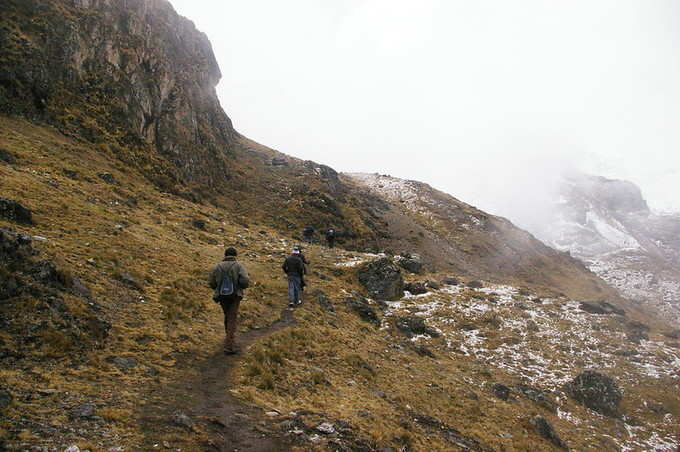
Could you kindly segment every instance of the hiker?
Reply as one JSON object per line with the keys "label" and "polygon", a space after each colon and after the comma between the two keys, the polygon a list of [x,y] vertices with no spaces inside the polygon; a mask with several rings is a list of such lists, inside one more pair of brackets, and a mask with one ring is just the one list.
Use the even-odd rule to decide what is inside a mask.
{"label": "hiker", "polygon": [[328,247],[333,249],[335,240],[336,234],[335,230],[333,228],[329,228],[328,230],[327,228],[325,235]]}
{"label": "hiker", "polygon": [[302,304],[301,296],[303,279],[305,272],[305,265],[303,261],[300,257],[300,251],[298,248],[294,248],[290,256],[287,257],[282,266],[283,271],[287,274],[288,280],[288,290],[289,306],[293,307],[293,306]]}
{"label": "hiker", "polygon": [[237,327],[237,318],[239,305],[243,297],[243,290],[249,286],[250,281],[246,268],[236,260],[237,252],[235,248],[231,247],[225,250],[223,261],[218,264],[212,271],[210,275],[209,282],[210,287],[215,290],[213,300],[221,305],[224,315],[225,336],[224,352],[229,355],[238,353],[238,349],[235,346],[234,338]]}
{"label": "hiker", "polygon": [[304,277],[308,272],[307,266],[311,263],[306,259],[306,258],[303,252],[303,248],[301,246],[297,246],[293,249],[299,251],[298,257],[303,261],[304,270],[301,281],[301,292],[304,292],[306,285],[305,277]]}
{"label": "hiker", "polygon": [[315,231],[314,227],[310,226],[308,226],[304,228],[303,233],[304,240],[308,243],[313,243],[313,240]]}

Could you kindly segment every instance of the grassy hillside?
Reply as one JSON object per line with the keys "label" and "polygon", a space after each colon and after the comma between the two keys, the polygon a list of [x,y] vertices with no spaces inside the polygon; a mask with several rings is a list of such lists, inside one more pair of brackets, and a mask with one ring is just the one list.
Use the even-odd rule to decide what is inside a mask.
{"label": "grassy hillside", "polygon": [[[0,420],[0,437],[9,451],[39,446],[64,448],[75,443],[83,450],[224,450],[236,436],[278,438],[278,448],[296,450],[505,450],[552,450],[558,447],[540,436],[529,420],[538,413],[549,421],[564,441],[575,450],[614,450],[625,443],[632,450],[649,450],[650,444],[671,444],[680,414],[677,340],[653,320],[629,311],[626,316],[596,316],[579,310],[569,299],[525,282],[521,290],[484,282],[482,289],[449,286],[397,303],[363,302],[365,291],[356,278],[360,263],[375,258],[369,254],[311,246],[307,252],[313,269],[306,303],[276,327],[286,303],[284,281],[279,266],[291,245],[293,229],[278,233],[278,222],[244,201],[252,215],[238,216],[227,208],[193,203],[160,191],[141,174],[90,143],[65,137],[54,128],[0,116],[0,195],[20,202],[33,213],[33,226],[0,218],[0,227],[39,237],[29,243],[39,254],[26,253],[14,274],[28,289],[0,303],[1,393],[11,396]],[[221,314],[204,283],[207,271],[219,260],[225,246],[236,246],[255,281],[243,304],[241,330],[253,343],[243,356],[229,362],[220,352],[222,336]],[[624,388],[623,419],[606,418],[580,405],[564,393],[561,386],[583,369],[595,367],[612,376]],[[291,165],[262,176],[269,186],[288,183],[299,168]],[[437,271],[408,279],[437,281],[447,275],[469,283],[471,276]],[[54,280],[40,278],[32,269],[45,260],[54,263]],[[541,391],[550,403],[536,403],[516,388],[523,384]],[[497,382],[513,389],[508,400],[498,400],[493,387]],[[321,433],[316,427],[327,421],[336,433]],[[651,341],[635,345],[635,334],[645,334]],[[644,321],[651,331],[636,330],[634,321]],[[232,406],[229,416],[213,403]],[[253,153],[252,161],[269,158]],[[426,319],[424,325],[408,318]]]}

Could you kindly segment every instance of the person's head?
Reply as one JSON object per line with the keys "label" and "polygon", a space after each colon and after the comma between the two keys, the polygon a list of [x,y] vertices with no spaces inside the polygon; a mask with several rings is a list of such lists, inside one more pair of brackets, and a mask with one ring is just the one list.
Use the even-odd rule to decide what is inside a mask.
{"label": "person's head", "polygon": [[293,247],[292,254],[297,255],[301,254],[300,253],[300,249],[297,247],[295,247],[294,249]]}
{"label": "person's head", "polygon": [[231,247],[230,247],[226,249],[224,254],[225,258],[228,257],[236,257],[237,255],[237,251],[235,248]]}

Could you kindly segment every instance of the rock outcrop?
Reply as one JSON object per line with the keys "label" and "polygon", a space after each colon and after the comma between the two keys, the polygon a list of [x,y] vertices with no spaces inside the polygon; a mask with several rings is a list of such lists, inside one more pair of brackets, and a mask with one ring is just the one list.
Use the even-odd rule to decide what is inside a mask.
{"label": "rock outcrop", "polygon": [[223,183],[228,166],[225,157],[236,135],[230,120],[220,106],[214,89],[221,76],[209,39],[187,19],[178,15],[167,0],[63,0],[46,2],[35,0],[6,0],[2,5],[4,26],[0,28],[0,112],[21,115],[55,124],[67,133],[88,139],[93,142],[116,142],[120,144],[107,150],[139,168],[153,164],[147,175],[162,185],[171,186],[176,183],[217,188]]}
{"label": "rock outcrop", "polygon": [[383,257],[368,263],[359,268],[357,275],[360,282],[367,290],[370,297],[379,300],[395,300],[404,296],[404,284],[402,275],[398,266],[389,257]]}
{"label": "rock outcrop", "polygon": [[612,417],[620,417],[619,407],[622,397],[622,393],[615,381],[611,378],[605,375],[595,371],[585,371],[580,374],[571,382],[567,384],[565,388],[568,394],[580,403],[589,408],[604,415]]}

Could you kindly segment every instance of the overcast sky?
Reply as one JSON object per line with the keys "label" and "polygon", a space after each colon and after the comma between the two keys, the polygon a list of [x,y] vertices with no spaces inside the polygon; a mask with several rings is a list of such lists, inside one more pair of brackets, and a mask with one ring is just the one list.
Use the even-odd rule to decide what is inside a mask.
{"label": "overcast sky", "polygon": [[469,203],[518,221],[551,190],[554,179],[562,168],[575,169],[636,182],[655,209],[680,211],[680,2],[656,0],[513,0],[324,0],[200,0],[171,0],[177,11],[195,22],[210,38],[223,75],[217,94],[238,131],[261,143],[297,157],[327,164],[341,171],[377,172],[426,182]]}

